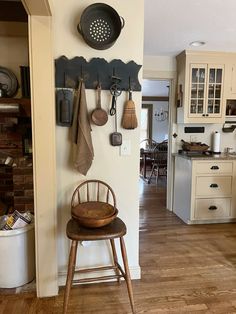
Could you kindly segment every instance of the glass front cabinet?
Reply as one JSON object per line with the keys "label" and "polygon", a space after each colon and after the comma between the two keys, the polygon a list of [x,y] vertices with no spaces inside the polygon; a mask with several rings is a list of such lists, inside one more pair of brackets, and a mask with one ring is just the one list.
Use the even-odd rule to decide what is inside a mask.
{"label": "glass front cabinet", "polygon": [[186,50],[177,56],[177,123],[224,123],[225,115],[225,82],[226,64],[223,57],[219,54],[208,52],[202,52],[190,51]]}
{"label": "glass front cabinet", "polygon": [[223,79],[224,67],[220,65],[193,64],[191,64],[190,68],[189,101],[188,105],[189,109],[188,113],[189,117],[198,117],[202,119],[207,118],[216,118],[221,117],[222,113],[222,101]]}

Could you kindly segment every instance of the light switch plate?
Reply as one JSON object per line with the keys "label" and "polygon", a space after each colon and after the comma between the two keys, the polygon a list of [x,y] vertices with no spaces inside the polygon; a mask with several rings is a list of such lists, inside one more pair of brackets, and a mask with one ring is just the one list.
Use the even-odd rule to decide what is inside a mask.
{"label": "light switch plate", "polygon": [[123,142],[121,146],[120,147],[120,155],[124,156],[128,156],[131,155],[131,141],[129,140],[123,140]]}

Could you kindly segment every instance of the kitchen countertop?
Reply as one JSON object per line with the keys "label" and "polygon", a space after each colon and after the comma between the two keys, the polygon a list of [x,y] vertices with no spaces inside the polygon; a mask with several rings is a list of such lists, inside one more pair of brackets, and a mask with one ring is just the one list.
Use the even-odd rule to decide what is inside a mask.
{"label": "kitchen countertop", "polygon": [[195,160],[236,160],[236,153],[234,154],[224,154],[226,153],[211,155],[194,155],[194,154],[189,156],[189,155],[186,154],[174,153],[173,152],[172,156],[177,157],[181,157],[186,159]]}

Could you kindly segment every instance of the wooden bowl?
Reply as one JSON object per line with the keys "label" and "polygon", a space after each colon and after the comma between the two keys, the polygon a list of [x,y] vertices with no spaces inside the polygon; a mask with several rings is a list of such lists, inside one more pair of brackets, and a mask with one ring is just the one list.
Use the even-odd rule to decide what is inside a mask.
{"label": "wooden bowl", "polygon": [[110,204],[104,202],[92,201],[91,202],[87,202],[81,203],[71,208],[71,213],[73,217],[75,216],[82,219],[103,219],[107,218],[111,216],[115,213],[115,207]]}
{"label": "wooden bowl", "polygon": [[103,227],[111,223],[116,217],[118,213],[118,211],[119,210],[115,209],[115,213],[112,214],[114,215],[104,218],[84,218],[76,216],[73,215],[73,213],[72,213],[72,217],[78,221],[81,226],[89,228],[98,228]]}

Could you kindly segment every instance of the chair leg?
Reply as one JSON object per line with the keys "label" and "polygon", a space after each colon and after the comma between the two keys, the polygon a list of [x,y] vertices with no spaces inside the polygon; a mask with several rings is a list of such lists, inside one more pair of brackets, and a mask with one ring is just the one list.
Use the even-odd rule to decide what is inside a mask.
{"label": "chair leg", "polygon": [[78,243],[78,241],[73,240],[71,244],[70,254],[69,258],[69,262],[67,276],[66,285],[65,290],[63,308],[63,314],[66,314],[67,312],[69,298],[71,286],[72,286],[72,282],[74,274],[75,267],[76,261],[76,255]]}
{"label": "chair leg", "polygon": [[[116,250],[115,243],[114,239],[110,239],[111,246],[113,255],[114,266],[117,266],[118,260]],[[120,275],[120,272],[118,268],[117,268],[115,272],[116,272],[116,275]],[[120,285],[121,279],[120,281],[120,276],[117,280]]]}
{"label": "chair leg", "polygon": [[132,310],[132,314],[133,312],[135,314],[134,303],[133,293],[132,286],[129,269],[128,264],[126,249],[125,244],[123,237],[121,237],[120,240],[121,251],[122,253],[123,262],[125,270],[126,277],[125,278],[127,286],[130,302]]}
{"label": "chair leg", "polygon": [[151,173],[148,180],[148,185],[150,183],[155,169],[156,165],[155,164],[152,166]]}
{"label": "chair leg", "polygon": [[159,167],[157,167],[156,170],[156,185],[158,183],[159,171]]}

